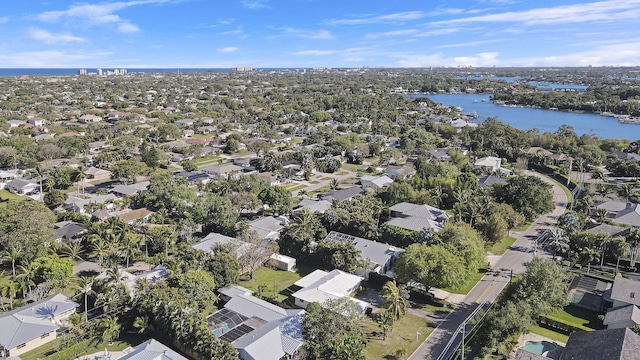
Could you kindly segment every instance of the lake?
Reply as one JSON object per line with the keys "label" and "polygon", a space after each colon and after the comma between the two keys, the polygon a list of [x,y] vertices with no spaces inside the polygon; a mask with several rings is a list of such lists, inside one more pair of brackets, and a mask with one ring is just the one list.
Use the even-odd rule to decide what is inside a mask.
{"label": "lake", "polygon": [[411,98],[418,97],[427,97],[436,102],[451,106],[461,107],[464,113],[478,113],[478,122],[490,117],[497,117],[499,121],[509,124],[519,129],[526,130],[537,128],[540,133],[557,131],[563,124],[572,126],[578,135],[591,134],[603,139],[625,139],[636,140],[640,139],[640,125],[619,123],[617,119],[596,114],[554,111],[523,107],[510,107],[494,104],[489,99],[492,94],[437,94],[433,95],[406,95]]}

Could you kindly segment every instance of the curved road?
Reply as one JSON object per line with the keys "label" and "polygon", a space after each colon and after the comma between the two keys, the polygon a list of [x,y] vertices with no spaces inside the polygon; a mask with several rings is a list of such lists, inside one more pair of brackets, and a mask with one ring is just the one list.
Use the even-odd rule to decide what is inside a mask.
{"label": "curved road", "polygon": [[[513,232],[512,235],[516,236],[517,240],[465,297],[462,303],[457,306],[438,326],[413,354],[408,358],[409,360],[428,359],[437,359],[446,350],[447,355],[458,346],[453,345],[451,349],[445,349],[453,333],[476,307],[483,303],[492,303],[509,282],[511,271],[515,274],[523,272],[525,268],[524,264],[533,258],[534,241],[539,232],[554,225],[559,217],[565,212],[568,204],[568,199],[563,187],[545,176],[535,172],[528,171],[527,174],[536,176],[553,186],[553,196],[556,207],[552,212],[541,216],[525,231],[519,233]],[[459,346],[460,340],[456,338],[456,342]]]}

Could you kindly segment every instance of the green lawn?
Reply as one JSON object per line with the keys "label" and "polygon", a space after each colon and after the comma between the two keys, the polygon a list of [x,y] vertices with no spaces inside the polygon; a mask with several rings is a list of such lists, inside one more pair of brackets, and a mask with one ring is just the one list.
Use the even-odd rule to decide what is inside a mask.
{"label": "green lawn", "polygon": [[283,301],[288,298],[291,294],[289,287],[303,276],[298,273],[290,272],[263,267],[257,270],[254,274],[254,281],[250,280],[248,275],[242,277],[238,285],[239,285],[256,292],[259,285],[265,285],[266,288],[262,295],[268,298],[273,297],[279,301]]}
{"label": "green lawn", "polygon": [[[368,342],[365,351],[366,359],[387,359],[394,355],[398,349],[403,348],[407,351],[405,358],[412,354],[415,350],[426,338],[433,330],[433,327],[424,318],[410,314],[407,314],[394,324],[392,331],[387,334],[386,340],[383,340],[382,331],[374,321],[367,317],[364,322],[363,327],[368,338]],[[416,341],[416,333],[421,333],[418,337],[418,341]]]}
{"label": "green lawn", "polygon": [[[130,340],[120,341],[114,341],[112,345],[110,345],[106,342],[85,340],[83,350],[75,356],[82,356],[94,353],[103,352],[106,347],[110,351],[120,351],[128,347],[135,347],[144,340],[137,336]],[[61,337],[51,342],[46,344],[36,349],[20,355],[20,359],[25,360],[30,360],[45,359],[49,356],[55,356],[55,352],[65,349],[58,349],[64,338]]]}
{"label": "green lawn", "polygon": [[21,201],[28,200],[29,198],[25,196],[20,196],[12,193],[5,189],[1,189],[3,190],[0,190],[0,200],[5,201],[14,200]]}
{"label": "green lawn", "polygon": [[504,238],[492,245],[490,249],[488,250],[494,255],[503,255],[508,249],[516,240],[516,237],[506,236]]}
{"label": "green lawn", "polygon": [[571,325],[585,327],[596,330],[605,328],[602,322],[598,317],[598,313],[580,308],[571,305],[567,305],[561,310],[548,315],[549,318],[561,321]]}
{"label": "green lawn", "polygon": [[532,325],[529,329],[530,333],[533,333],[559,342],[566,343],[568,340],[568,335],[563,334],[541,327],[537,325]]}
{"label": "green lawn", "polygon": [[462,286],[455,288],[445,288],[441,290],[443,290],[451,293],[460,294],[467,294],[480,280],[484,275],[488,269],[482,268],[475,273],[470,277],[467,280]]}
{"label": "green lawn", "polygon": [[512,231],[525,231],[531,226],[532,222],[527,222],[517,227],[512,229]]}

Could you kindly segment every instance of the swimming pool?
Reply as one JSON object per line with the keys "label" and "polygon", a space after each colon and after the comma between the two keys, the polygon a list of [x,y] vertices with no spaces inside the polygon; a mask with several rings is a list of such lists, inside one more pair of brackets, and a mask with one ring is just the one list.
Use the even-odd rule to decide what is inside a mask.
{"label": "swimming pool", "polygon": [[533,354],[542,355],[546,352],[551,351],[557,348],[557,345],[548,341],[527,341],[525,345],[521,348]]}

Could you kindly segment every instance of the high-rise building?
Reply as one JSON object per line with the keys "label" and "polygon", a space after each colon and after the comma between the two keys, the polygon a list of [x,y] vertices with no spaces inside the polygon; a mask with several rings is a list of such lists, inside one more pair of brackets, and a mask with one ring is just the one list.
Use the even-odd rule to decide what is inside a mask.
{"label": "high-rise building", "polygon": [[87,70],[85,69],[79,69],[78,72],[79,75],[87,75]]}
{"label": "high-rise building", "polygon": [[97,74],[98,76],[102,76],[103,74],[103,70],[99,68],[97,70]]}

